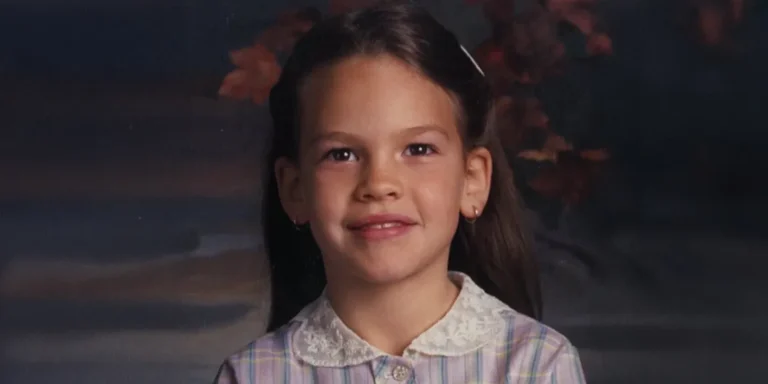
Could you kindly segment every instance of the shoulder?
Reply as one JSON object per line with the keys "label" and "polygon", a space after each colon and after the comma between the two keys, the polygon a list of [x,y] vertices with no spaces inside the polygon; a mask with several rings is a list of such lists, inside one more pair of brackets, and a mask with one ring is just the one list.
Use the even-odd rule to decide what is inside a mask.
{"label": "shoulder", "polygon": [[[516,311],[478,286],[467,275],[453,274],[463,280],[462,291],[457,301],[455,313],[451,316],[451,321],[444,321],[450,331],[472,337],[456,338],[462,341],[462,346],[473,346],[465,340],[482,340],[484,352],[493,355],[494,369],[506,370],[506,376],[509,382],[541,383],[580,383],[584,381],[580,362],[577,351],[565,336],[540,322]],[[470,330],[465,332],[455,332],[455,330]]]}
{"label": "shoulder", "polygon": [[513,311],[507,316],[508,324],[507,331],[502,344],[506,353],[508,364],[508,376],[517,377],[534,377],[546,380],[553,383],[583,383],[584,379],[580,360],[577,350],[566,337],[552,328],[540,322],[522,314]]}
{"label": "shoulder", "polygon": [[256,382],[256,378],[271,377],[276,377],[284,372],[293,370],[298,364],[291,353],[290,341],[297,325],[292,322],[275,331],[267,334],[251,342],[237,352],[228,357],[220,367],[215,383],[220,384],[248,384]]}
{"label": "shoulder", "polygon": [[505,314],[507,322],[507,333],[504,341],[512,348],[522,348],[541,347],[545,349],[557,349],[571,345],[568,339],[563,335],[552,328],[534,319],[515,311],[511,311]]}
{"label": "shoulder", "polygon": [[279,359],[289,357],[290,351],[289,344],[289,339],[292,332],[292,328],[289,324],[275,331],[267,334],[251,342],[240,350],[229,357],[227,361],[234,363],[247,363],[264,361],[268,361],[272,359]]}

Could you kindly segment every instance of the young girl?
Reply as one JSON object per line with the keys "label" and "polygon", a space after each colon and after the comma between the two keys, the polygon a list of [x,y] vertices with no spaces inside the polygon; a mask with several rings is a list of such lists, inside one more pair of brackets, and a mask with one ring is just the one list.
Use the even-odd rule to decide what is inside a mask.
{"label": "young girl", "polygon": [[563,336],[534,320],[541,312],[538,279],[518,220],[520,216],[512,175],[493,129],[490,89],[479,68],[459,44],[455,36],[418,6],[391,3],[334,17],[315,26],[296,46],[270,96],[270,111],[276,126],[268,161],[270,175],[263,200],[265,238],[272,270],[272,311],[267,334],[224,362],[216,383],[577,383],[585,381],[576,350]]}

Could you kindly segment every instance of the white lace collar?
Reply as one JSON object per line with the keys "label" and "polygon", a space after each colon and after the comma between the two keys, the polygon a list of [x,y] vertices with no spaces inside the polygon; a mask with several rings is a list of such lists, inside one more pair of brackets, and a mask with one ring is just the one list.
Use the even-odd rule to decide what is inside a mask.
{"label": "white lace collar", "polygon": [[[513,313],[512,309],[499,300],[485,292],[463,273],[451,272],[451,277],[461,284],[461,290],[455,302],[447,314],[433,326],[415,339],[405,350],[404,357],[412,358],[419,354],[438,356],[460,356],[476,350],[497,339],[498,335],[505,330],[509,315]],[[293,338],[293,352],[298,358],[311,365],[326,367],[341,367],[360,364],[385,355],[385,353],[367,343],[346,326],[335,313],[325,295],[322,296],[299,313],[292,321],[301,322]]]}

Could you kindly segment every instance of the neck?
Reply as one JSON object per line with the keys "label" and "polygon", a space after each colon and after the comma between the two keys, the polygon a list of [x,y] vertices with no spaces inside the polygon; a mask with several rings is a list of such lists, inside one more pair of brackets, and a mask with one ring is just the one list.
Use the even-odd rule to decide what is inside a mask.
{"label": "neck", "polygon": [[444,266],[433,271],[427,271],[392,284],[381,285],[360,283],[351,284],[340,278],[328,278],[327,294],[333,308],[345,325],[373,346],[391,355],[401,355],[410,343],[433,325],[446,314],[458,296],[459,289],[448,277],[447,270]]}

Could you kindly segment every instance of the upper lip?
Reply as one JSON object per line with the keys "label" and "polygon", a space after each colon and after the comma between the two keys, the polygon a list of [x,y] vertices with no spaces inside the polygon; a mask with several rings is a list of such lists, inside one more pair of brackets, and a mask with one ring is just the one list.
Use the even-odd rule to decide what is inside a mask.
{"label": "upper lip", "polygon": [[406,225],[413,225],[417,222],[407,216],[403,215],[395,214],[388,214],[380,214],[370,215],[354,221],[347,226],[351,229],[359,229],[367,226],[388,223],[400,223]]}

